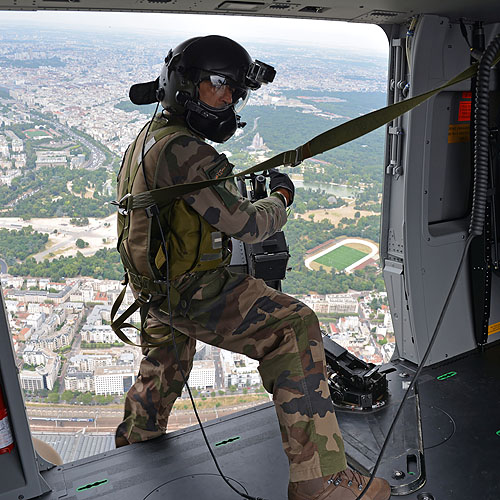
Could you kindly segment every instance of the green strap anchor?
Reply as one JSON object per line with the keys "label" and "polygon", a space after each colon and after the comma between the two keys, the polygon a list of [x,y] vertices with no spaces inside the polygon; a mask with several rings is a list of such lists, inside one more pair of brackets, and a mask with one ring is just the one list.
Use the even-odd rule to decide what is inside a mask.
{"label": "green strap anchor", "polygon": [[455,376],[456,374],[457,376],[457,372],[453,371],[451,371],[437,377],[437,380],[443,381],[441,380],[446,380]]}

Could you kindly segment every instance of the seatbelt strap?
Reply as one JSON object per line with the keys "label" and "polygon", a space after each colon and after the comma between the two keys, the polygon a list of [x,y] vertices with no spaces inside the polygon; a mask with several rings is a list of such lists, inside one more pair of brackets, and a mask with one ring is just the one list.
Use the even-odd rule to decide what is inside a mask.
{"label": "seatbelt strap", "polygon": [[[168,186],[135,195],[127,200],[127,209],[144,208],[155,204],[161,207],[169,203],[174,199],[227,180],[271,169],[282,165],[294,167],[304,160],[340,146],[360,137],[382,126],[414,108],[436,94],[449,87],[475,76],[477,72],[478,62],[474,64],[441,86],[403,101],[398,102],[354,119],[328,130],[293,150],[288,150],[243,171],[230,176],[184,184]],[[500,60],[500,53],[491,64],[493,68]]]}

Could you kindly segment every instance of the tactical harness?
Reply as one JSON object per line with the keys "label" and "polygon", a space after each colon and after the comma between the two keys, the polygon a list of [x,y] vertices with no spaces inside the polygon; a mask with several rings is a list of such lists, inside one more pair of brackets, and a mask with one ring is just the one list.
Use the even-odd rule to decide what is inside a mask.
{"label": "tactical harness", "polygon": [[[154,338],[144,326],[152,297],[171,295],[174,308],[181,297],[171,282],[186,273],[212,270],[225,264],[228,256],[228,237],[212,226],[182,199],[166,199],[159,202],[149,199],[147,191],[141,193],[142,199],[140,203],[130,204],[133,199],[137,174],[146,158],[155,165],[153,175],[156,183],[159,168],[165,167],[160,155],[178,135],[195,135],[182,124],[169,124],[160,116],[154,118],[151,124],[151,131],[144,146],[144,158],[142,158],[142,149],[145,133],[144,128],[126,152],[117,179],[118,202],[113,202],[118,208],[118,239],[117,248],[126,271],[124,283],[125,287],[116,300],[111,311],[112,328],[121,340],[130,345],[139,345],[131,342],[123,332],[122,328],[134,328],[140,331],[144,343],[141,347],[156,346],[170,340],[170,327],[154,328]],[[135,302],[114,321],[115,316],[123,300],[128,282],[137,294]],[[141,324],[140,329],[125,321],[140,308]],[[223,154],[214,163],[215,168],[227,172],[228,163]],[[162,225],[169,262],[169,270],[156,222]],[[138,244],[129,241],[132,232]],[[225,162],[221,168],[217,164]],[[170,283],[165,279],[168,274]],[[136,181],[141,184],[141,177]]]}
{"label": "tactical harness", "polygon": [[[271,169],[282,165],[294,167],[306,159],[335,148],[362,136],[384,125],[417,106],[441,91],[476,75],[478,64],[477,62],[443,85],[429,91],[385,107],[354,119],[328,130],[295,149],[283,152],[238,174],[186,184],[179,184],[136,193],[132,193],[133,182],[141,165],[141,159],[137,151],[142,149],[146,126],[126,152],[118,177],[118,202],[114,202],[118,207],[118,248],[126,273],[124,282],[125,286],[113,305],[111,313],[112,328],[121,340],[130,345],[136,345],[127,338],[121,329],[127,327],[137,329],[134,325],[124,322],[136,311],[141,308],[141,336],[146,343],[140,347],[158,346],[171,340],[170,329],[166,326],[162,338],[153,337],[143,328],[151,299],[155,295],[166,295],[168,284],[161,270],[165,262],[165,257],[158,242],[151,238],[152,218],[158,217],[167,223],[168,242],[176,241],[167,245],[171,259],[170,280],[186,272],[213,269],[222,265],[224,259],[202,260],[200,251],[210,254],[219,249],[213,247],[213,243],[218,237],[213,234],[223,235],[209,224],[179,197],[234,178]],[[150,272],[139,272],[133,265],[130,257],[125,248],[129,233],[131,212],[141,208],[147,220],[147,259]],[[197,227],[198,251],[196,259],[182,259],[180,248],[186,247],[186,241],[182,241],[182,232],[175,233],[175,216],[171,219],[171,214],[184,212],[182,227],[186,226],[187,221]],[[193,136],[193,132],[181,125],[169,125],[162,127],[156,117],[152,124],[150,137],[145,146],[145,155],[157,144],[163,142],[168,143],[168,136],[174,137],[177,132]],[[118,318],[114,318],[123,300],[128,282],[132,284],[138,295],[134,303]],[[169,283],[174,306],[181,296]],[[495,66],[500,60],[498,54],[491,66]],[[141,148],[136,147],[141,138]],[[163,333],[155,328],[155,333]],[[156,251],[153,257],[152,249]]]}

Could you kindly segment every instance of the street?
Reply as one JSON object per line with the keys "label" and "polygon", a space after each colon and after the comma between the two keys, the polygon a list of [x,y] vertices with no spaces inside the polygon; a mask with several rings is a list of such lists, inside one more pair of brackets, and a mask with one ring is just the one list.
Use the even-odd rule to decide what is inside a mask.
{"label": "street", "polygon": [[90,170],[94,170],[99,167],[103,166],[105,158],[105,154],[84,137],[72,130],[66,127],[60,123],[56,121],[52,121],[42,117],[38,116],[38,119],[42,120],[51,125],[55,129],[67,135],[78,142],[82,143],[86,147],[90,150],[90,157],[88,161],[84,164],[84,168],[86,168]]}
{"label": "street", "polygon": [[80,352],[80,347],[82,339],[81,338],[81,334],[77,333],[74,338],[72,346],[70,351],[65,355],[66,359],[62,365],[61,373],[58,379],[60,383],[59,390],[59,394],[62,394],[65,390],[64,386],[64,382],[68,366],[68,361],[72,357]]}

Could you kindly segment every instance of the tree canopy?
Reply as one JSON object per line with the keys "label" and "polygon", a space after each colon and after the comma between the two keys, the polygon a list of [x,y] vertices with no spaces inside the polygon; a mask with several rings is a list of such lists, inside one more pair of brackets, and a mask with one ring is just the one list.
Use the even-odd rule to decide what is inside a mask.
{"label": "tree canopy", "polygon": [[30,255],[37,253],[44,249],[48,239],[48,234],[35,231],[32,226],[28,226],[19,230],[0,229],[0,256],[10,265],[20,260],[24,260]]}

